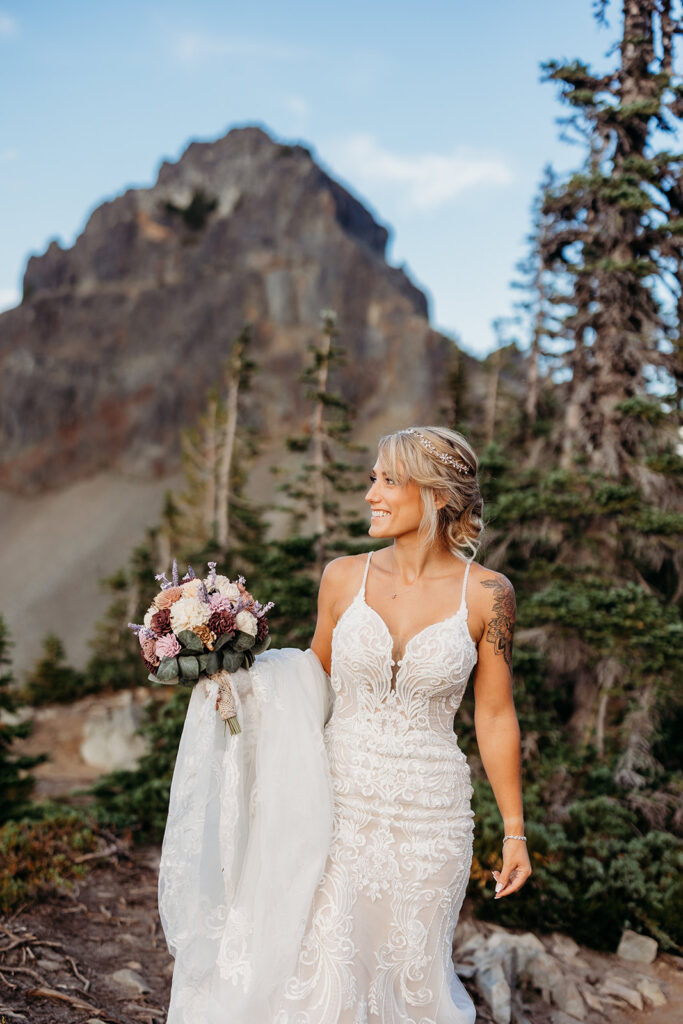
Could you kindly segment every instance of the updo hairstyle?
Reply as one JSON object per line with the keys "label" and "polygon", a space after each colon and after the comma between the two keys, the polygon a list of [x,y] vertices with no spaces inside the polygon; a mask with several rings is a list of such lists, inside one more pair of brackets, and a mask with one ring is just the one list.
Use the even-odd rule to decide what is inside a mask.
{"label": "updo hairstyle", "polygon": [[[378,447],[378,459],[385,473],[399,484],[411,480],[419,486],[424,509],[418,533],[421,542],[426,548],[439,541],[454,555],[464,552],[469,560],[475,557],[480,545],[479,540],[484,528],[482,519],[483,503],[477,479],[478,459],[472,447],[460,433],[445,427],[428,426],[401,430],[381,438]],[[438,496],[445,500],[444,506],[438,510],[435,501]]]}

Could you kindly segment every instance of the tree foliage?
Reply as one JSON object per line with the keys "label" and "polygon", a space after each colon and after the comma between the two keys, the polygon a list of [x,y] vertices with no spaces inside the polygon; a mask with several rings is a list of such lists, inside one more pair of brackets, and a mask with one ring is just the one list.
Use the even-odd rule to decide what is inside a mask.
{"label": "tree foliage", "polygon": [[17,753],[11,749],[17,739],[23,739],[31,735],[32,727],[31,721],[12,721],[21,707],[21,702],[15,691],[11,670],[10,637],[4,620],[0,615],[0,790],[2,797],[0,804],[0,824],[19,816],[28,809],[35,784],[31,769],[47,760],[46,755],[29,756]]}

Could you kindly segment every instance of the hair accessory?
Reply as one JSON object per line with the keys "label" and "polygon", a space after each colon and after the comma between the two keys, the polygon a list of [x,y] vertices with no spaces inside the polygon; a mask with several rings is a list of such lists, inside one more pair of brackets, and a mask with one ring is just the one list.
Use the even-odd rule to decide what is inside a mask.
{"label": "hair accessory", "polygon": [[408,428],[403,432],[417,435],[421,441],[423,445],[443,463],[454,466],[458,471],[464,474],[471,474],[470,466],[461,461],[456,459],[449,455],[439,452],[430,440],[415,428]]}

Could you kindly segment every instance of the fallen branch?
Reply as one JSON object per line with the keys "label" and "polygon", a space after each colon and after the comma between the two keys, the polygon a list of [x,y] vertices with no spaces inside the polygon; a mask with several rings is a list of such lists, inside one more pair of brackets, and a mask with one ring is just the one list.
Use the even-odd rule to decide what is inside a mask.
{"label": "fallen branch", "polygon": [[81,912],[83,911],[88,912],[88,908],[84,903],[79,902],[76,906],[69,908],[64,909],[61,913],[69,914],[67,913]]}
{"label": "fallen branch", "polygon": [[91,985],[91,981],[81,974],[77,967],[75,959],[71,955],[66,955],[66,959],[71,963],[73,971],[75,975],[84,985],[84,992],[87,993]]}
{"label": "fallen branch", "polygon": [[86,1010],[90,1012],[94,1015],[98,1015],[104,1012],[88,1003],[76,997],[70,996],[65,993],[46,987],[30,990],[26,993],[29,997],[50,999],[65,1002],[77,1009]]}
{"label": "fallen branch", "polygon": [[27,974],[37,980],[42,985],[47,985],[46,981],[37,972],[32,969],[21,966],[15,966],[3,965],[3,970],[12,973],[18,973]]}
{"label": "fallen branch", "polygon": [[119,852],[117,845],[111,845],[104,850],[99,852],[93,852],[81,855],[71,859],[73,864],[81,864],[87,861],[106,858],[110,857],[114,854]]}
{"label": "fallen branch", "polygon": [[17,988],[18,986],[12,983],[2,975],[0,971],[0,979],[4,985],[8,988],[13,990]]}

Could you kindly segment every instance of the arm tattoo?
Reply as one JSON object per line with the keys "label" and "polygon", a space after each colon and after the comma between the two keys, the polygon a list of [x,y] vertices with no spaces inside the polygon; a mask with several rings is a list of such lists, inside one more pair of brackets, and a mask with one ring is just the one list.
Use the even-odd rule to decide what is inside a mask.
{"label": "arm tattoo", "polygon": [[502,654],[512,675],[512,640],[516,611],[516,605],[514,591],[508,580],[504,578],[500,580],[490,579],[481,581],[482,586],[493,591],[493,608],[486,635],[486,640],[493,644],[495,655]]}

